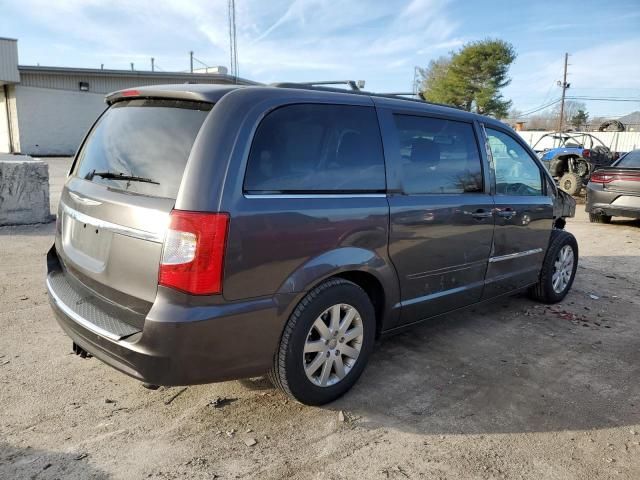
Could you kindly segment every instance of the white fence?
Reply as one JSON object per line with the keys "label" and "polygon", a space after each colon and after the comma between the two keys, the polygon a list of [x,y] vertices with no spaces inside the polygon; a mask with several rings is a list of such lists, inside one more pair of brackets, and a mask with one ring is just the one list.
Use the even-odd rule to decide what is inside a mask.
{"label": "white fence", "polygon": [[[640,148],[640,132],[588,132],[599,139],[613,151],[624,152]],[[520,136],[531,146],[533,147],[543,135],[553,132],[541,131],[519,131]],[[553,138],[546,138],[536,146],[536,150],[553,147]]]}

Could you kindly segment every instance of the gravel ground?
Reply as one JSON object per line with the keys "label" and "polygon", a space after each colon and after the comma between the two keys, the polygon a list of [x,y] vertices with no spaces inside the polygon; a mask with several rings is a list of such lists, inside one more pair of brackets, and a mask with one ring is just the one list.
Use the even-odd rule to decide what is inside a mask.
{"label": "gravel ground", "polygon": [[[459,313],[380,341],[367,370],[352,392],[329,406],[312,409],[287,400],[263,379],[151,391],[94,359],[84,361],[70,353],[71,341],[61,332],[50,311],[43,282],[45,254],[52,241],[53,224],[0,229],[0,479],[103,479],[322,478],[413,479],[640,479],[640,325],[638,316],[640,277],[640,222],[616,221],[610,225],[590,225],[581,205],[576,218],[569,221],[568,229],[577,236],[582,253],[575,287],[562,304],[549,307],[537,304],[521,295]],[[69,160],[50,159],[53,195],[58,195]]]}

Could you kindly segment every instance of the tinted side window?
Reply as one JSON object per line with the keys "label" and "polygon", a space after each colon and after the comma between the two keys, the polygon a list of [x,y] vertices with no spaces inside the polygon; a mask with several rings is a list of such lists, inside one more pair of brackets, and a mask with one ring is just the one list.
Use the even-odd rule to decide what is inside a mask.
{"label": "tinted side window", "polygon": [[496,176],[496,193],[501,194],[526,196],[531,195],[543,195],[541,170],[529,154],[516,140],[506,133],[487,128],[486,131],[494,163]]}
{"label": "tinted side window", "polygon": [[400,147],[401,169],[404,192],[408,194],[444,194],[482,192],[483,188],[481,159],[472,125],[468,123],[432,118],[396,114],[394,118]]}
{"label": "tinted side window", "polygon": [[267,115],[258,128],[254,137],[248,161],[244,187],[247,192],[294,193],[317,192],[370,192],[385,191],[384,161],[378,123],[374,109],[369,107],[311,104],[299,104],[282,107]]}

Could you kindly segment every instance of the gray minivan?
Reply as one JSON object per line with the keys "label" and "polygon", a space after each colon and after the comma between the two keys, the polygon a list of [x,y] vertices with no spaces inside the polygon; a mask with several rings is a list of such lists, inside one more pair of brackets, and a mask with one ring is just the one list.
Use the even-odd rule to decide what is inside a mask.
{"label": "gray minivan", "polygon": [[92,356],[141,381],[156,385],[192,385],[268,374],[276,386],[304,404],[322,404],[338,398],[357,381],[379,336],[481,301],[524,290],[542,302],[560,302],[571,288],[577,267],[578,249],[575,237],[563,230],[565,217],[574,215],[575,201],[559,191],[533,151],[512,130],[497,120],[442,106],[362,92],[350,93],[300,85],[243,87],[186,84],[146,87],[116,92],[107,97],[108,109],[94,124],[79,149],[64,188],[57,217],[55,243],[48,254],[47,287],[54,312],[78,355]]}

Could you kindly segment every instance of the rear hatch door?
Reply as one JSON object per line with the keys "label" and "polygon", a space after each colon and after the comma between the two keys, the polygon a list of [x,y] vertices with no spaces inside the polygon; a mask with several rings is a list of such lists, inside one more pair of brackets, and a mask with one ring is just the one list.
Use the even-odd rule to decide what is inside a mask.
{"label": "rear hatch door", "polygon": [[143,315],[147,313],[156,295],[162,246],[170,212],[173,208],[188,158],[198,133],[212,106],[208,103],[168,99],[134,98],[116,102],[110,107],[95,125],[80,150],[64,189],[59,208],[56,247],[66,275],[71,275],[91,292],[102,299]]}

